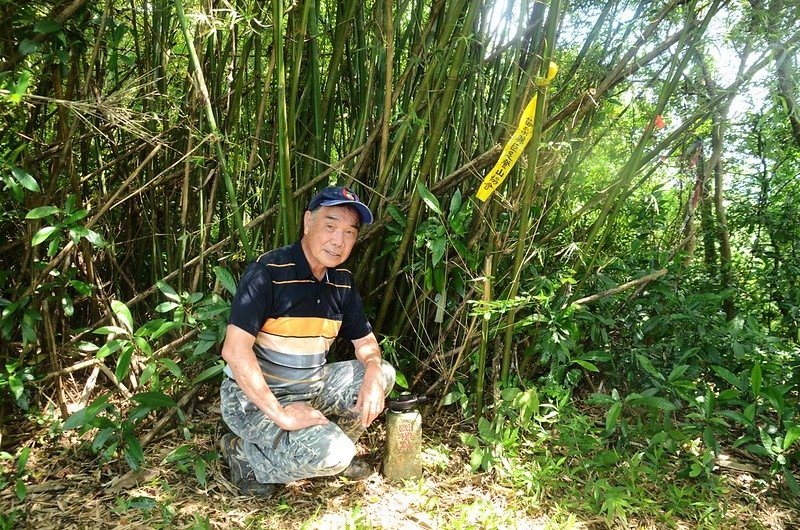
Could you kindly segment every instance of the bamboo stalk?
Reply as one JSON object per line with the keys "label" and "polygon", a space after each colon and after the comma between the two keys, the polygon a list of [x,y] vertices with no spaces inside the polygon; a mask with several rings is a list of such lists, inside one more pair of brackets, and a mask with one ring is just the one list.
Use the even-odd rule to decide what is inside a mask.
{"label": "bamboo stalk", "polygon": [[[526,178],[524,182],[519,231],[511,273],[512,282],[508,294],[508,299],[513,299],[517,295],[520,282],[520,273],[529,238],[530,209],[534,190],[539,148],[544,120],[544,114],[546,106],[547,84],[537,84],[537,95],[536,112],[534,118],[533,134],[528,147],[529,155]],[[549,6],[547,20],[545,24],[545,46],[539,71],[542,78],[546,77],[554,49],[555,32],[560,16],[560,0],[553,0]],[[500,378],[503,383],[508,382],[510,368],[511,352],[513,341],[514,324],[517,310],[512,308],[507,315]]]}
{"label": "bamboo stalk", "polygon": [[249,240],[242,221],[242,217],[232,180],[228,170],[226,160],[218,130],[207,86],[205,82],[201,65],[188,29],[188,24],[183,9],[182,0],[174,0],[174,4],[193,67],[198,89],[201,95],[210,132],[213,136],[217,159],[227,192],[227,200],[232,206],[230,214],[233,218],[242,245],[248,260],[252,259],[253,254]]}
{"label": "bamboo stalk", "polygon": [[297,220],[295,216],[294,204],[291,199],[292,193],[289,145],[289,136],[286,97],[286,82],[284,62],[283,31],[284,24],[283,5],[282,0],[275,0],[273,4],[273,37],[275,60],[278,136],[278,161],[281,197],[281,213],[283,244],[287,245],[295,238]]}

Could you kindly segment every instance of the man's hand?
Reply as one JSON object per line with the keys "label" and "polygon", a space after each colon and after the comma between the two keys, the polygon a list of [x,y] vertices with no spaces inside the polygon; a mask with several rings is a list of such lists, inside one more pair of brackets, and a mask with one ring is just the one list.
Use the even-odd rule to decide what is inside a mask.
{"label": "man's hand", "polygon": [[385,391],[383,375],[381,369],[380,362],[369,362],[365,369],[365,375],[358,396],[355,409],[360,412],[361,423],[364,428],[368,427],[377,417],[382,411],[384,407],[384,399]]}
{"label": "man's hand", "polygon": [[288,431],[294,431],[316,425],[323,425],[328,423],[329,421],[320,411],[304,403],[291,403],[283,408],[283,413],[275,419],[276,425],[282,429]]}

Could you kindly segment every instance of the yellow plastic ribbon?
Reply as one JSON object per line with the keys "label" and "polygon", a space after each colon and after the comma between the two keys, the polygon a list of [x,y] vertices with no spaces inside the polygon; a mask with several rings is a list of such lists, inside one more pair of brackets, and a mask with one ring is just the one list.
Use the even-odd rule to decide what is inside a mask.
{"label": "yellow plastic ribbon", "polygon": [[[491,171],[485,177],[476,195],[478,199],[485,202],[489,197],[504,181],[532,137],[534,126],[537,97],[536,93],[532,98],[523,111],[518,127],[506,144],[497,162]],[[557,75],[558,67],[555,63],[551,62],[548,68],[547,77],[539,82],[545,86]]]}

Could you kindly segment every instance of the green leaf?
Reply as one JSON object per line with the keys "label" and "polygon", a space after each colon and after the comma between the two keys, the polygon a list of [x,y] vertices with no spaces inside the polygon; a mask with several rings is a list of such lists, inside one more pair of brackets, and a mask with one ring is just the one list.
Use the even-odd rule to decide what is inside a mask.
{"label": "green leaf", "polygon": [[179,365],[171,359],[165,358],[160,360],[161,363],[165,365],[170,372],[177,378],[181,378],[183,375],[182,371]]}
{"label": "green leaf", "polygon": [[478,421],[478,432],[484,441],[491,441],[494,437],[494,433],[492,423],[482,416]]}
{"label": "green leaf", "polygon": [[751,404],[745,408],[743,412],[743,414],[749,424],[753,424],[755,417],[755,413],[756,409],[755,404]]}
{"label": "green leaf", "polygon": [[800,487],[796,478],[789,467],[784,467],[784,475],[786,482],[795,498],[800,497]]}
{"label": "green leaf", "polygon": [[592,372],[599,372],[599,368],[597,366],[590,362],[579,359],[574,359],[573,362],[584,368],[586,370]]}
{"label": "green leaf", "polygon": [[24,383],[16,374],[8,376],[8,385],[12,391],[14,398],[18,400],[23,395],[24,391]]}
{"label": "green leaf", "polygon": [[21,502],[26,498],[27,490],[26,485],[22,479],[17,479],[15,486],[15,493],[17,497]]}
{"label": "green leaf", "polygon": [[37,192],[41,191],[39,186],[36,180],[29,174],[25,171],[20,168],[16,167],[12,167],[11,170],[12,175],[16,180],[19,184],[30,191]]}
{"label": "green leaf", "polygon": [[121,354],[118,358],[116,367],[115,374],[118,380],[122,381],[128,373],[130,366],[132,357],[133,349],[132,345],[128,344],[126,348],[124,348]]}
{"label": "green leaf", "polygon": [[85,296],[89,296],[92,291],[92,286],[84,282],[77,280],[71,280],[69,283],[78,293]]}
{"label": "green leaf", "polygon": [[81,235],[95,247],[100,248],[105,247],[105,242],[100,234],[92,230],[87,229],[85,235]]}
{"label": "green leaf", "polygon": [[32,246],[36,246],[47,240],[52,234],[58,230],[58,227],[54,226],[48,226],[40,229],[32,238]]}
{"label": "green leaf", "polygon": [[205,487],[207,482],[206,475],[206,462],[200,458],[195,461],[195,475],[201,487]]}
{"label": "green leaf", "polygon": [[88,210],[84,209],[81,209],[75,212],[74,212],[66,217],[63,221],[65,225],[72,225],[74,224],[88,215]]}
{"label": "green leaf", "polygon": [[451,199],[450,204],[448,217],[448,221],[452,222],[455,217],[458,213],[461,208],[462,204],[462,195],[459,189],[457,188],[454,193]]}
{"label": "green leaf", "polygon": [[508,402],[513,401],[514,398],[521,393],[521,389],[514,387],[510,387],[502,390],[501,395],[502,400]]}
{"label": "green leaf", "polygon": [[606,418],[606,431],[610,433],[614,431],[618,420],[621,414],[622,410],[622,402],[615,402],[610,408]]}
{"label": "green leaf", "polygon": [[[189,304],[194,304],[201,300],[203,297],[203,293],[199,292],[194,292],[186,298],[186,302]],[[185,297],[185,292],[184,295]]]}
{"label": "green leaf", "polygon": [[98,359],[103,359],[119,350],[126,341],[115,339],[107,342],[96,352],[95,357]]}
{"label": "green leaf", "polygon": [[57,32],[62,30],[62,26],[54,20],[50,19],[46,19],[38,22],[34,25],[34,31],[40,33],[45,34],[49,34]]}
{"label": "green leaf", "polygon": [[164,282],[159,280],[156,284],[159,289],[167,298],[176,302],[180,302],[180,298],[178,294],[174,290],[171,286]]}
{"label": "green leaf", "polygon": [[130,311],[124,303],[117,300],[111,300],[111,306],[117,318],[120,322],[126,329],[129,333],[133,333],[133,321],[132,316]]}
{"label": "green leaf", "polygon": [[110,396],[107,394],[103,394],[95,399],[89,406],[84,409],[89,420],[93,419],[96,415],[107,407]]}
{"label": "green leaf", "polygon": [[61,304],[65,315],[71,317],[74,313],[74,303],[72,297],[66,294],[61,298]]}
{"label": "green leaf", "polygon": [[224,363],[221,361],[216,364],[204,370],[193,380],[192,384],[193,386],[208,380],[215,378],[224,371]]}
{"label": "green leaf", "polygon": [[750,381],[753,396],[758,396],[760,393],[762,381],[762,372],[760,364],[756,363],[751,370]]}
{"label": "green leaf", "polygon": [[673,367],[673,368],[668,377],[668,382],[673,382],[683,376],[689,367],[689,365],[677,365]]}
{"label": "green leaf", "polygon": [[652,363],[652,361],[643,355],[637,354],[636,356],[638,364],[646,371],[652,376],[660,380],[664,380],[664,376],[657,370]]}
{"label": "green leaf", "polygon": [[150,345],[144,338],[139,336],[136,336],[132,339],[141,352],[147,355],[148,357],[153,355],[153,351]]}
{"label": "green leaf", "polygon": [[182,326],[182,324],[178,322],[173,322],[169,321],[171,322],[166,322],[161,325],[151,336],[151,340],[155,340],[172,330],[178,328]]}
{"label": "green leaf", "polygon": [[93,452],[97,452],[104,447],[106,443],[109,439],[114,433],[115,429],[112,427],[106,427],[108,428],[101,429],[95,437],[91,445]]}
{"label": "green leaf", "polygon": [[405,376],[402,372],[398,371],[397,370],[395,374],[396,378],[395,383],[398,387],[405,389],[409,389],[409,385]]}
{"label": "green leaf", "polygon": [[118,326],[109,325],[111,326],[104,326],[96,329],[92,332],[100,335],[119,334],[125,334],[126,330]]}
{"label": "green leaf", "polygon": [[231,295],[235,295],[236,289],[236,283],[233,277],[229,271],[220,266],[215,266],[213,270],[214,270],[217,279],[223,286]]}
{"label": "green leaf", "polygon": [[191,458],[192,454],[190,450],[192,446],[185,444],[180,446],[172,451],[162,460],[162,464],[179,461],[182,461],[188,458]]}
{"label": "green leaf", "polygon": [[432,265],[435,267],[441,262],[446,250],[446,237],[438,237],[434,239],[429,243],[432,254]]}
{"label": "green leaf", "polygon": [[740,388],[742,387],[742,383],[740,379],[730,371],[722,366],[715,365],[711,368],[718,376],[722,378],[730,384],[735,387]]}
{"label": "green leaf", "polygon": [[479,446],[479,442],[478,438],[474,434],[468,433],[460,433],[461,442],[470,447],[475,448]]}
{"label": "green leaf", "polygon": [[64,422],[63,426],[63,430],[69,430],[81,427],[83,426],[86,420],[86,413],[87,409],[84,408],[79,410],[74,413]]}
{"label": "green leaf", "polygon": [[405,217],[401,210],[391,203],[388,207],[388,211],[390,215],[398,224],[401,228],[405,228],[407,222]]}
{"label": "green leaf", "polygon": [[644,396],[640,397],[637,397],[629,401],[626,399],[627,403],[654,408],[669,412],[675,409],[675,405],[674,405],[666,399],[662,397],[648,396]]}
{"label": "green leaf", "polygon": [[40,219],[45,217],[51,215],[55,214],[61,211],[60,208],[53,206],[41,206],[29,211],[26,215],[24,219]]}
{"label": "green leaf", "polygon": [[55,237],[51,239],[48,245],[47,255],[50,257],[55,256],[61,243],[61,236],[57,233]]}
{"label": "green leaf", "polygon": [[124,456],[130,467],[135,471],[139,469],[144,461],[144,456],[142,447],[138,439],[131,434],[126,434],[125,437],[126,445],[123,451]]}
{"label": "green leaf", "polygon": [[788,450],[792,443],[796,441],[800,436],[800,425],[795,425],[789,429],[786,433],[783,443],[783,449],[784,451]]}
{"label": "green leaf", "polygon": [[30,453],[30,448],[25,446],[21,451],[19,456],[17,460],[17,475],[20,476],[22,475],[24,471],[28,461]]}
{"label": "green leaf", "polygon": [[441,403],[442,406],[446,406],[456,402],[460,400],[461,394],[458,392],[454,391],[448,393],[442,398]]}
{"label": "green leaf", "polygon": [[416,188],[421,197],[427,206],[437,214],[442,215],[442,212],[438,200],[427,188],[421,181],[417,181]]}
{"label": "green leaf", "polygon": [[31,74],[28,70],[21,72],[19,80],[15,83],[7,97],[8,101],[15,104],[19,104],[26,92],[31,78]]}
{"label": "green leaf", "polygon": [[177,403],[172,398],[161,392],[155,391],[150,391],[133,395],[132,399],[152,409],[177,407]]}

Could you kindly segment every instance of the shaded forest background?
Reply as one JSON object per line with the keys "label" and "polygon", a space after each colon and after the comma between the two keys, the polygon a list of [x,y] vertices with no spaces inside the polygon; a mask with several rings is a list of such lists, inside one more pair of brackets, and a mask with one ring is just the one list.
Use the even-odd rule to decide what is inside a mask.
{"label": "shaded forest background", "polygon": [[[186,421],[184,410],[200,395],[213,395],[222,369],[219,353],[231,294],[246,263],[261,252],[296,240],[304,204],[328,182],[349,186],[369,202],[377,222],[363,230],[351,266],[386,357],[400,369],[401,383],[458,412],[475,427],[463,436],[474,469],[510,475],[513,459],[541,457],[555,431],[572,432],[568,454],[597,455],[597,469],[637,447],[656,470],[668,465],[696,481],[714,481],[720,455],[733,452],[756,463],[779,488],[798,495],[800,342],[800,125],[798,57],[800,5],[784,0],[479,2],[474,0],[316,1],[277,2],[217,1],[34,0],[0,5],[0,179],[0,374],[2,449],[10,464],[2,483],[23,499],[32,425],[79,431],[100,462],[142,467],[145,447],[166,424]],[[533,95],[539,97],[533,137],[506,182],[484,203],[474,197]],[[630,509],[596,500],[594,511],[615,519]],[[552,83],[542,82],[552,61],[560,68]]]}

